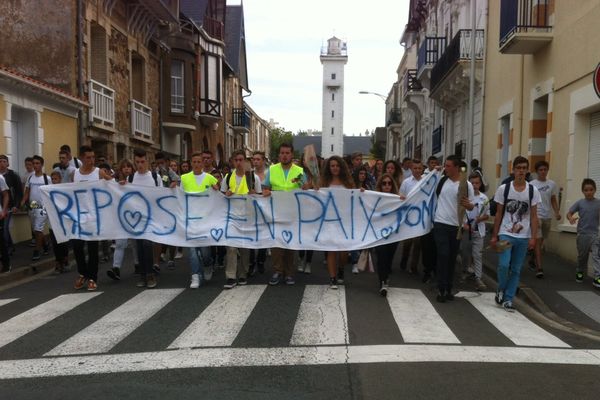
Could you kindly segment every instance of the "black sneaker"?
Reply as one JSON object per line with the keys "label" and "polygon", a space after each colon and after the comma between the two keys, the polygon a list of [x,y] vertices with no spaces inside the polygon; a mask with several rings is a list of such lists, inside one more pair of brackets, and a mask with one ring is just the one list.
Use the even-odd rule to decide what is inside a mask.
{"label": "black sneaker", "polygon": [[10,266],[3,266],[1,270],[0,269],[0,273],[7,273],[11,271],[12,267],[12,266],[8,265]]}
{"label": "black sneaker", "polygon": [[112,269],[107,270],[107,272],[106,272],[108,277],[114,280],[120,280],[120,269],[118,268],[113,267]]}
{"label": "black sneaker", "polygon": [[496,304],[501,305],[503,301],[503,293],[499,290],[497,290],[495,296],[495,300]]}
{"label": "black sneaker", "polygon": [[383,280],[380,284],[379,294],[383,297],[386,297],[388,292],[388,284],[384,281]]}
{"label": "black sneaker", "polygon": [[247,285],[247,281],[246,278],[238,278],[237,284],[241,286]]}
{"label": "black sneaker", "polygon": [[542,268],[540,268],[536,270],[536,278],[541,279],[545,278],[544,277],[544,272]]}
{"label": "black sneaker", "polygon": [[584,274],[581,272],[577,272],[576,275],[576,279],[575,279],[577,283],[582,283],[584,279]]}
{"label": "black sneaker", "polygon": [[449,301],[453,301],[455,297],[454,296],[451,292],[447,292],[445,296],[445,299]]}
{"label": "black sneaker", "polygon": [[509,312],[515,312],[516,310],[513,305],[511,301],[506,301],[502,303],[502,307],[505,308],[503,309]]}
{"label": "black sneaker", "polygon": [[32,261],[36,261],[40,259],[41,258],[40,253],[41,252],[37,251],[34,250],[33,252]]}
{"label": "black sneaker", "polygon": [[422,283],[429,283],[431,279],[431,273],[429,272],[424,272],[422,280]]}
{"label": "black sneaker", "polygon": [[436,298],[437,302],[441,303],[445,303],[446,301],[446,296],[444,294],[440,293],[439,293]]}
{"label": "black sneaker", "polygon": [[337,281],[338,284],[343,284],[344,282],[344,269],[342,268],[338,268]]}
{"label": "black sneaker", "polygon": [[160,273],[160,266],[158,264],[154,264],[152,267],[152,269],[154,272],[155,273]]}
{"label": "black sneaker", "polygon": [[223,287],[225,288],[223,289],[230,289],[234,288],[237,284],[237,281],[234,279],[227,279],[226,283]]}
{"label": "black sneaker", "polygon": [[336,278],[330,278],[329,288],[334,290],[338,289],[338,283]]}
{"label": "black sneaker", "polygon": [[48,255],[49,253],[49,247],[47,244],[43,246],[43,253],[44,255]]}

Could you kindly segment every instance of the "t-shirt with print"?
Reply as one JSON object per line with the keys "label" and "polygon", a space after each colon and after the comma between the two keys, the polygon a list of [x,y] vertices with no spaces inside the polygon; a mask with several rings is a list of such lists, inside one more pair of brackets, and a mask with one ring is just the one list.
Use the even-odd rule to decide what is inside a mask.
{"label": "t-shirt with print", "polygon": [[541,219],[552,219],[552,213],[551,196],[558,196],[558,188],[555,182],[549,179],[542,181],[535,179],[530,182],[533,186],[537,188],[540,193],[541,197],[541,202],[538,206],[537,211],[538,217]]}
{"label": "t-shirt with print", "polygon": [[142,174],[136,171],[133,178],[132,183],[137,185],[146,186],[150,186],[154,187],[158,186],[162,186],[160,180],[160,176],[156,173],[156,180],[155,180],[151,171],[147,171],[146,173]]}
{"label": "t-shirt with print", "polygon": [[[0,174],[0,194],[4,192],[9,190],[9,188],[3,175]],[[4,211],[3,210],[3,205],[2,196],[0,196],[0,212]]]}
{"label": "t-shirt with print", "polygon": [[477,227],[474,227],[474,222],[476,218],[480,216],[489,215],[489,208],[488,199],[485,194],[480,192],[479,195],[475,195],[473,205],[474,203],[474,207],[471,211],[467,210],[465,216],[465,223],[470,221],[471,229],[477,229],[481,237],[485,236],[486,231],[485,222],[482,221],[477,224]]}
{"label": "t-shirt with print", "polygon": [[529,187],[530,183],[526,183],[525,189],[519,192],[514,189],[514,182],[510,182],[510,187],[506,204],[504,204],[504,196],[505,184],[501,185],[497,190],[494,197],[495,202],[503,205],[503,216],[500,227],[499,233],[517,238],[531,238],[531,226],[530,211],[532,206],[536,206],[541,203],[541,197],[539,192],[534,186],[533,197],[530,205],[529,194]]}
{"label": "t-shirt with print", "polygon": [[[434,222],[459,227],[458,212],[458,192],[460,180],[452,181],[451,179],[447,179],[444,183],[438,197],[434,220]],[[471,183],[467,181],[468,189],[468,197],[470,202],[474,203],[474,191]]]}
{"label": "t-shirt with print", "polygon": [[29,189],[29,202],[36,201],[41,207],[43,204],[43,196],[40,187],[47,184],[52,184],[49,176],[44,177],[44,174],[37,176],[34,174],[32,174],[26,183],[25,187]]}
{"label": "t-shirt with print", "polygon": [[569,212],[572,213],[578,213],[579,217],[577,225],[577,234],[598,234],[600,219],[600,199],[595,198],[588,200],[584,198],[577,201],[570,207]]}

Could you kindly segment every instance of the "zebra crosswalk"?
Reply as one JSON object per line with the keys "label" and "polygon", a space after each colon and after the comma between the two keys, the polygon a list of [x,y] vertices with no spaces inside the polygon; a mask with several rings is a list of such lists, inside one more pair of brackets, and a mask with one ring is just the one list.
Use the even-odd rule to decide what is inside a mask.
{"label": "zebra crosswalk", "polygon": [[[196,295],[211,296],[204,306],[174,311],[175,300],[191,293],[182,289],[163,289],[145,290],[126,300],[104,315],[100,313],[92,323],[82,328],[76,322],[79,308],[86,303],[101,302],[111,294],[101,292],[64,294],[32,307],[0,323],[0,366],[0,370],[18,368],[0,377],[17,376],[24,365],[54,365],[47,360],[68,364],[84,360],[94,365],[113,360],[114,367],[109,368],[105,365],[87,373],[112,372],[121,368],[118,361],[146,356],[150,358],[179,357],[197,353],[212,357],[219,354],[227,360],[213,359],[217,366],[229,365],[238,359],[240,365],[253,365],[251,361],[243,360],[244,356],[265,359],[288,350],[290,360],[278,362],[306,362],[314,351],[314,362],[340,363],[338,351],[344,354],[343,362],[348,362],[351,350],[355,357],[363,356],[375,362],[399,362],[420,349],[425,352],[437,350],[445,354],[457,354],[458,349],[473,351],[484,361],[497,358],[494,352],[507,353],[516,360],[523,358],[523,352],[531,355],[530,360],[544,358],[536,353],[551,350],[548,360],[560,359],[558,350],[574,351],[570,345],[517,312],[509,313],[495,305],[492,293],[460,292],[456,301],[465,301],[466,312],[479,314],[477,323],[487,323],[515,346],[475,346],[463,342],[457,328],[446,321],[457,321],[444,314],[452,312],[453,306],[436,307],[421,289],[390,288],[387,298],[378,304],[382,313],[390,313],[392,317],[381,320],[394,323],[400,338],[396,344],[365,346],[359,335],[364,329],[354,329],[360,322],[355,314],[348,311],[348,300],[354,293],[343,286],[338,290],[331,290],[325,285],[305,285],[299,304],[290,306],[290,312],[296,312],[287,347],[265,347],[241,348],[235,344],[240,337],[249,333],[244,328],[251,319],[258,318],[255,311],[264,302],[268,302],[278,288],[270,288],[266,285],[249,285],[226,291],[194,291]],[[131,335],[142,335],[148,321],[165,318],[164,309],[174,312],[181,312],[183,319],[190,322],[174,335],[168,346],[152,349],[152,353],[127,353],[117,346]],[[52,344],[32,360],[6,359],[15,353],[14,346],[26,346],[33,331],[44,330],[47,324],[59,318],[66,333],[61,344]],[[262,323],[276,325],[283,321],[276,312],[265,317]],[[585,359],[587,363],[600,363],[600,357],[587,353],[592,358],[576,353],[564,353]],[[0,307],[17,306],[20,299],[0,299]],[[299,361],[295,355],[298,349],[304,349],[307,359]],[[46,371],[40,367],[40,376],[59,372]],[[178,369],[187,364],[185,360],[179,360]],[[88,306],[87,313],[93,313],[96,308]],[[402,352],[392,357],[387,351]],[[12,346],[14,350],[10,353],[2,351]],[[139,366],[143,371],[148,367]]]}

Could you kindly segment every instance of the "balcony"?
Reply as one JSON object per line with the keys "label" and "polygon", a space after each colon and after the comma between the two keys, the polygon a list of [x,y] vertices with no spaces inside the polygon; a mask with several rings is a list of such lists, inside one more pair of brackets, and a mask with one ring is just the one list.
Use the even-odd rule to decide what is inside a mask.
{"label": "balcony", "polygon": [[215,39],[220,41],[224,41],[224,26],[223,22],[207,16],[204,16],[203,28],[208,35]]}
{"label": "balcony", "polygon": [[[468,99],[470,78],[471,42],[472,33],[471,30],[459,30],[450,43],[431,71],[431,92],[430,97],[437,101],[443,108],[448,109],[454,108]],[[476,30],[475,35],[475,52],[474,56],[476,63],[475,80],[477,85],[481,83],[481,78],[485,43],[483,30]]]}
{"label": "balcony", "polygon": [[152,142],[152,112],[151,108],[135,100],[131,100],[130,106],[131,108],[131,136],[137,139],[148,142]]}
{"label": "balcony", "polygon": [[417,60],[417,78],[421,80],[426,76],[425,72],[430,71],[431,69],[437,62],[443,53],[446,46],[446,37],[426,37],[425,40],[418,49]]}
{"label": "balcony", "polygon": [[404,84],[403,89],[403,93],[405,97],[410,94],[422,90],[422,86],[420,82],[417,78],[417,69],[407,69],[404,75],[403,84]]}
{"label": "balcony", "polygon": [[246,133],[250,131],[251,123],[251,115],[249,111],[244,107],[242,108],[234,108],[232,115],[232,123],[234,131]]}
{"label": "balcony", "polygon": [[432,131],[432,145],[431,154],[434,155],[442,151],[443,130],[443,126],[441,125]]}
{"label": "balcony", "polygon": [[97,127],[110,130],[114,130],[115,122],[114,104],[115,102],[115,94],[114,90],[94,80],[89,80],[89,100],[90,104],[89,119],[91,124]]}
{"label": "balcony", "polygon": [[552,41],[553,35],[550,23],[550,18],[554,13],[554,0],[501,0],[501,6],[499,51],[504,54],[534,54],[542,48]]}
{"label": "balcony", "polygon": [[387,115],[387,119],[386,124],[387,127],[393,127],[401,125],[402,121],[402,113],[400,108],[393,108],[391,109],[390,109]]}

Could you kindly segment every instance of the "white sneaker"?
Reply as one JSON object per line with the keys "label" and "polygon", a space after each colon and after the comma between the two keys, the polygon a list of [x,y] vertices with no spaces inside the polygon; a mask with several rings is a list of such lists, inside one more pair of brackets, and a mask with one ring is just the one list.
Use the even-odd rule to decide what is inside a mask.
{"label": "white sneaker", "polygon": [[204,279],[205,281],[209,281],[212,279],[213,273],[213,267],[211,266],[209,267],[205,267],[204,270]]}
{"label": "white sneaker", "polygon": [[174,257],[175,259],[179,259],[183,258],[183,252],[181,251],[177,251]]}
{"label": "white sneaker", "polygon": [[359,270],[357,264],[353,264],[352,267],[352,273],[354,274],[358,274],[359,272]]}
{"label": "white sneaker", "polygon": [[310,274],[311,272],[311,263],[306,263],[305,268],[304,266],[304,271],[302,271],[306,274]]}
{"label": "white sneaker", "polygon": [[304,272],[305,270],[305,266],[306,264],[304,260],[301,260],[300,263],[299,263],[297,268],[298,272]]}
{"label": "white sneaker", "polygon": [[190,288],[193,289],[198,289],[200,285],[200,281],[199,276],[198,274],[192,274],[191,277],[191,281]]}

